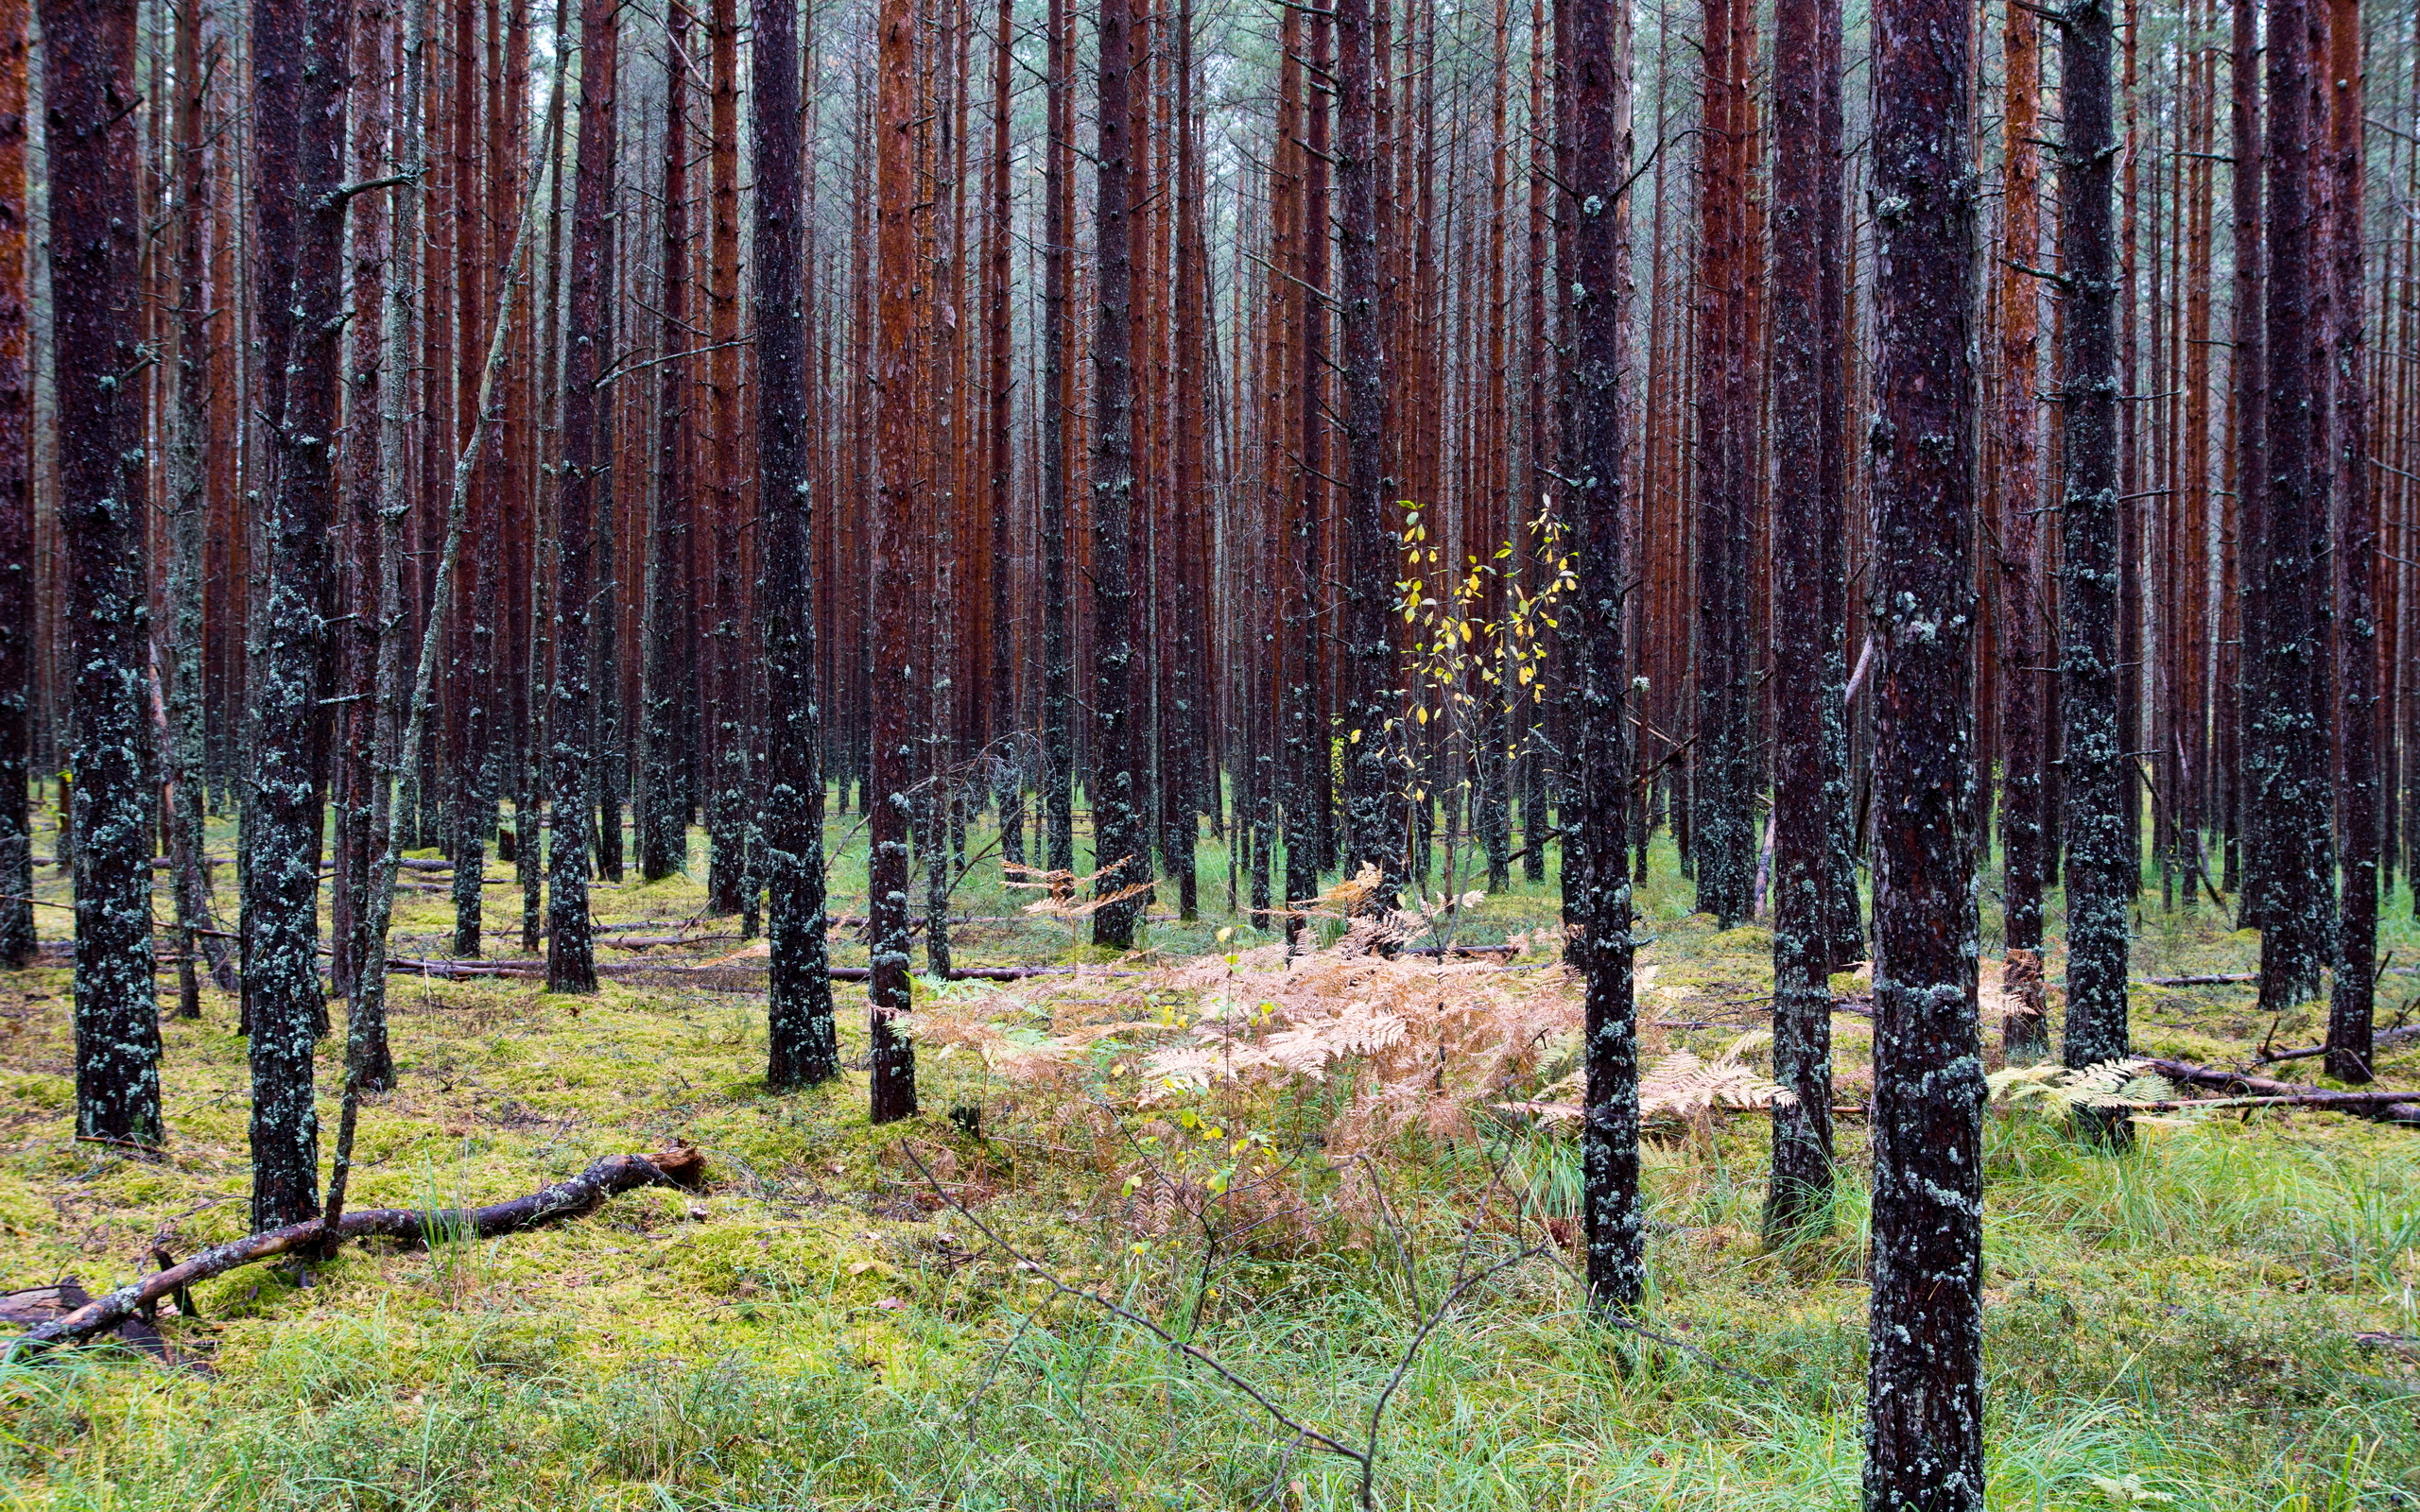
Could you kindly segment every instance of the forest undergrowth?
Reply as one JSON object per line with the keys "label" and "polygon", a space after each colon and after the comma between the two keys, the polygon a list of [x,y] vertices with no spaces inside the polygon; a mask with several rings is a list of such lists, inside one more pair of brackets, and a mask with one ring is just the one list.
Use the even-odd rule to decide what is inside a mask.
{"label": "forest undergrowth", "polygon": [[[1755,1101],[1771,936],[1694,917],[1669,849],[1652,857],[1639,1009],[1649,1073],[1652,1296],[1638,1332],[1587,1323],[1572,1270],[1577,1160],[1557,1100],[1576,1006],[1557,957],[1554,879],[1461,904],[1454,939],[1512,949],[1478,959],[1377,958],[1340,919],[1312,921],[1319,948],[1298,961],[1222,908],[1226,851],[1204,842],[1201,921],[1153,920],[1135,957],[1099,959],[979,861],[955,894],[957,963],[1079,966],[1018,983],[918,981],[921,1114],[879,1129],[865,1122],[862,1069],[808,1094],[765,1091],[763,997],[744,990],[748,949],[691,879],[597,887],[599,936],[692,936],[604,956],[726,962],[730,979],[610,980],[596,998],[555,997],[520,979],[395,979],[389,1011],[400,1086],[363,1109],[354,1205],[488,1203],[532,1191],[599,1156],[692,1143],[708,1156],[706,1189],[627,1193],[580,1221],[487,1242],[352,1250],[306,1274],[254,1266],[197,1288],[197,1318],[160,1316],[174,1360],[104,1349],[0,1366],[0,1505],[33,1508],[1349,1508],[1369,1457],[1374,1503],[1391,1508],[1844,1508],[1857,1504],[1865,1344],[1863,1120],[1841,1114],[1845,1176],[1828,1230],[1775,1251],[1759,1240],[1767,1123]],[[1987,1118],[1986,1311],[1994,1507],[2347,1510],[2420,1504],[2420,1135],[2327,1113],[2266,1108],[2150,1125],[2130,1154],[2096,1154],[2037,1109],[2007,1105]],[[168,1151],[154,1160],[75,1140],[66,970],[0,976],[0,1289],[120,1283],[161,1244],[180,1257],[243,1229],[249,1079],[232,998],[206,989],[202,1020],[164,1022]],[[2226,1065],[2316,1038],[2319,1016],[2261,1021],[2246,985],[2135,988],[2136,1049]],[[2136,978],[2251,971],[2258,942],[2208,906],[2163,914],[2148,889],[2135,950]],[[1867,1028],[1847,976],[1835,1022],[1843,1108],[1865,1099]],[[397,953],[436,954],[452,920],[441,891],[400,901]],[[487,897],[492,956],[517,956],[518,897],[506,866]],[[862,842],[838,851],[834,911],[863,913]],[[340,1003],[319,1065],[323,1127],[333,1129],[342,1040]],[[2409,896],[2398,890],[2382,946],[2420,960]],[[863,988],[840,986],[844,1052],[863,1057]],[[2420,1044],[2381,1050],[2386,1084],[2420,1074]],[[2420,986],[2381,990],[2382,1028]],[[841,928],[835,960],[861,964],[863,941]]]}

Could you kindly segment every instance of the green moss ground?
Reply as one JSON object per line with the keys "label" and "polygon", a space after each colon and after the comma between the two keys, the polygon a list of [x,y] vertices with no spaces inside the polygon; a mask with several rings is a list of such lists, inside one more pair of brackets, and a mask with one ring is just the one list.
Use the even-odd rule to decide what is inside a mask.
{"label": "green moss ground", "polygon": [[[1061,1298],[934,1197],[899,1153],[907,1140],[986,1222],[1059,1274],[1185,1330],[1303,1420],[1357,1441],[1375,1396],[1445,1286],[1494,1158],[1506,1155],[1548,1214],[1569,1210],[1570,1148],[1548,1139],[1399,1148],[1385,1173],[1401,1231],[1349,1220],[1312,1150],[1293,1168],[1287,1218],[1201,1281],[1198,1246],[1114,1199],[1130,1162],[1088,1101],[1122,1063],[1113,1048],[1067,1092],[1015,1094],[965,1057],[925,1057],[923,1116],[877,1131],[865,1124],[863,1074],[804,1096],[766,1093],[762,997],[610,985],[594,1000],[550,997],[526,983],[396,981],[391,1011],[401,1087],[364,1109],[355,1204],[482,1203],[523,1194],[603,1154],[692,1142],[709,1152],[710,1190],[629,1194],[582,1221],[488,1243],[348,1253],[308,1280],[255,1267],[199,1288],[200,1319],[166,1325],[196,1369],[106,1354],[0,1368],[0,1504],[31,1508],[1147,1508],[1352,1505],[1357,1471],[1298,1444],[1248,1400],[1113,1317]],[[2152,1137],[2121,1158],[2088,1153],[2033,1115],[1994,1113],[1988,1132],[1987,1313],[1994,1506],[2314,1509],[2420,1504],[2420,1363],[2358,1342],[2360,1331],[2420,1334],[2420,1135],[2314,1113],[2264,1114]],[[1861,1127],[1843,1123],[1847,1176],[1832,1235],[1774,1255],[1757,1243],[1764,1122],[1751,1113],[1650,1149],[1656,1327],[1685,1349],[1589,1327],[1566,1272],[1533,1261],[1478,1289],[1418,1354],[1379,1427],[1377,1492],[1389,1508],[1844,1508],[1856,1505],[1863,1346]],[[72,1141],[67,972],[0,975],[0,1287],[122,1281],[160,1231],[182,1253],[243,1228],[248,1074],[230,1000],[164,1025],[170,1154],[155,1163]],[[1701,1051],[1725,1043],[1740,1000],[1770,989],[1769,937],[1695,917],[1667,850],[1643,893],[1657,974],[1642,1011]],[[2256,1022],[2248,988],[2139,989],[2140,1046],[2228,1061],[2263,1038],[2308,1043],[2317,1022]],[[2249,970],[2257,944],[2206,910],[2145,918],[2136,974]],[[960,961],[1063,959],[1064,929],[1028,920],[961,929]],[[1201,922],[1153,924],[1150,946],[1170,957],[1218,949],[1227,855],[1204,843]],[[686,919],[703,902],[695,881],[600,888],[601,921]],[[1466,936],[1488,940],[1553,918],[1552,882],[1487,901]],[[441,892],[412,892],[398,917],[398,949],[438,949],[451,918]],[[1222,1115],[1270,1131],[1312,1125],[1322,1091]],[[1006,918],[1019,905],[981,864],[957,897],[966,913]],[[492,954],[516,954],[517,892],[489,890]],[[861,835],[836,866],[836,912],[862,911]],[[2387,944],[2420,961],[2408,895],[2397,891]],[[1855,1094],[1868,1042],[1841,1017],[1842,1084]],[[862,991],[841,988],[845,1049],[862,1053]],[[2389,1082],[2420,1076],[2420,1051],[2386,1059]],[[321,1056],[322,1092],[336,1087],[339,1035]],[[981,1105],[979,1140],[945,1115]],[[1487,1253],[1513,1240],[1482,1224]]]}

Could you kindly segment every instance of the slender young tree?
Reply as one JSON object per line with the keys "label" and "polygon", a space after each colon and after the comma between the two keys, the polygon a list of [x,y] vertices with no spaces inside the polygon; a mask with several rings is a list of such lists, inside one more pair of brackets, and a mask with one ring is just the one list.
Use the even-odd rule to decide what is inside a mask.
{"label": "slender young tree", "polygon": [[869,996],[873,1047],[870,1116],[877,1124],[910,1116],[916,1108],[914,1045],[893,1023],[909,1006],[908,833],[914,806],[910,791],[921,776],[916,723],[909,710],[921,687],[912,618],[922,605],[916,569],[920,557],[919,447],[914,339],[919,272],[916,170],[922,104],[916,74],[915,0],[881,0],[877,20],[876,94],[873,122],[875,250],[874,436],[877,497],[873,549],[873,732],[868,920],[872,962]]}
{"label": "slender young tree", "polygon": [[145,416],[141,391],[121,379],[139,367],[141,285],[135,66],[136,7],[132,0],[42,5],[52,269],[52,360],[59,430],[58,513],[65,557],[65,618],[73,671],[69,696],[76,929],[75,1005],[78,1135],[110,1143],[149,1148],[163,1141],[149,888],[156,804],[147,767],[148,617],[145,512]]}
{"label": "slender young tree", "polygon": [[755,386],[768,728],[764,828],[770,949],[768,1084],[779,1090],[813,1085],[836,1076],[839,1067],[825,939],[821,743],[812,550],[814,514],[807,463],[809,320],[813,305],[804,256],[800,66],[795,0],[752,0],[751,124],[755,149],[752,300],[757,358]]}
{"label": "slender young tree", "polygon": [[1869,1512],[1979,1512],[1983,1504],[1981,1331],[1982,1072],[1976,974],[1978,919],[1974,893],[1973,627],[1977,606],[1970,565],[1974,531],[1976,218],[1972,112],[1974,9],[1961,0],[1879,0],[1873,10],[1873,199],[1876,215],[1874,421],[1869,435],[1874,519],[1872,617],[1880,658],[1874,727],[1875,1002],[1872,1287],[1864,1503]]}
{"label": "slender young tree", "polygon": [[600,480],[611,454],[606,438],[611,414],[597,397],[611,338],[604,275],[616,150],[615,116],[618,7],[614,0],[581,0],[579,125],[565,326],[561,468],[556,524],[554,663],[548,715],[549,805],[547,980],[550,990],[585,993],[596,990],[588,889],[595,809],[590,799],[595,764],[592,672],[595,521]]}
{"label": "slender young tree", "polygon": [[264,434],[258,526],[267,566],[256,630],[252,796],[246,812],[245,919],[248,943],[245,981],[252,1080],[253,1229],[263,1231],[317,1215],[320,1204],[313,1054],[326,1022],[317,963],[320,792],[314,773],[329,537],[334,508],[333,449],[339,421],[345,188],[342,179],[349,8],[302,0],[262,0],[251,8],[255,236],[252,292],[261,335],[260,413]]}
{"label": "slender young tree", "polygon": [[2378,730],[2379,690],[2376,577],[2379,548],[2377,502],[2372,487],[2364,288],[2362,18],[2357,0],[2328,0],[2327,135],[2325,157],[2329,215],[2326,237],[2333,329],[2325,334],[2332,370],[2333,456],[2316,465],[2332,466],[2337,525],[2334,555],[2341,611],[2337,641],[2341,773],[2337,799],[2342,887],[2326,1036],[2326,1071],[2340,1079],[2360,1083],[2372,1079],[2377,938],[2381,854]]}
{"label": "slender young tree", "polygon": [[[2119,719],[2119,528],[2118,297],[2121,284],[2113,224],[2112,20],[2107,0],[2072,0],[2061,13],[2062,119],[2058,239],[2066,304],[2060,396],[2063,414],[2063,648],[2061,660],[2067,938],[2067,1008],[2062,1050],[2065,1064],[2079,1068],[2123,1057],[2128,1052],[2128,907],[2135,847],[2125,822],[2131,758]],[[2126,1122],[2086,1114],[2087,1126],[2121,1138]]]}
{"label": "slender young tree", "polygon": [[1148,844],[1139,802],[1133,668],[1135,646],[1132,522],[1135,477],[1132,348],[1132,246],[1131,184],[1137,154],[1129,94],[1134,53],[1133,20],[1127,0],[1101,0],[1098,13],[1096,186],[1096,332],[1094,339],[1094,436],[1092,479],[1093,749],[1088,790],[1095,819],[1098,896],[1105,901],[1093,916],[1094,944],[1121,950],[1132,948],[1140,898],[1123,895],[1148,876]]}
{"label": "slender young tree", "polygon": [[0,0],[0,964],[14,969],[31,964],[38,947],[33,913],[33,848],[28,786],[32,777],[37,579],[32,486],[32,382],[29,289],[27,129],[30,0]]}
{"label": "slender young tree", "polygon": [[1838,699],[1826,678],[1824,542],[1817,516],[1827,452],[1841,443],[1824,425],[1823,373],[1837,355],[1824,348],[1826,234],[1819,184],[1833,156],[1822,131],[1826,28],[1839,21],[1830,0],[1782,0],[1775,6],[1775,142],[1772,216],[1773,296],[1772,572],[1776,750],[1773,820],[1774,1049],[1776,1079],[1795,1095],[1772,1110],[1772,1164],[1766,1207],[1766,1229],[1778,1237],[1821,1211],[1832,1182],[1830,1032],[1830,916],[1824,895],[1831,825],[1824,768],[1824,702]]}
{"label": "slender young tree", "polygon": [[1569,93],[1556,154],[1562,215],[1569,217],[1568,322],[1563,333],[1570,400],[1562,470],[1576,588],[1565,614],[1564,644],[1571,655],[1571,760],[1567,772],[1564,909],[1585,981],[1583,1172],[1588,1289],[1594,1308],[1627,1313],[1643,1300],[1646,1277],[1644,1204],[1640,1182],[1633,911],[1627,829],[1630,771],[1624,623],[1622,373],[1627,255],[1626,188],[1631,152],[1629,32],[1623,13],[1608,6],[1573,6],[1557,30],[1558,74]]}

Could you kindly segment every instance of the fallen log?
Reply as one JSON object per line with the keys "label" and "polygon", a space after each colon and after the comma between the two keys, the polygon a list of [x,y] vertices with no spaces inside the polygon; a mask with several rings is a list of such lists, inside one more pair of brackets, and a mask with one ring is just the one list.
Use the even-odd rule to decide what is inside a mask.
{"label": "fallen log", "polygon": [[704,1171],[704,1155],[687,1147],[647,1155],[628,1154],[600,1158],[577,1176],[517,1199],[475,1209],[416,1210],[388,1209],[357,1210],[344,1214],[331,1231],[322,1220],[313,1219],[230,1242],[200,1252],[182,1263],[147,1275],[25,1333],[9,1344],[7,1357],[64,1343],[78,1343],[197,1282],[284,1254],[317,1249],[349,1239],[382,1237],[410,1242],[456,1233],[491,1238],[585,1214],[611,1194],[654,1185],[695,1186]]}
{"label": "fallen log", "polygon": [[2308,1106],[2354,1113],[2381,1122],[2420,1125],[2420,1090],[2348,1092],[2280,1081],[2267,1077],[2215,1069],[2178,1059],[2152,1058],[2147,1067],[2171,1081],[2274,1100],[2256,1106]]}
{"label": "fallen log", "polygon": [[2160,987],[2176,987],[2249,984],[2258,982],[2258,972],[2238,973],[2216,973],[2195,974],[2143,979],[2142,985]]}
{"label": "fallen log", "polygon": [[[2325,1054],[2326,1046],[2319,1045],[2282,1051],[2264,1050],[2256,1057],[2258,1063],[2266,1064],[2299,1059],[2319,1057]],[[2377,1031],[2373,1038],[2373,1046],[2380,1046],[2420,1037],[2420,1023]]]}

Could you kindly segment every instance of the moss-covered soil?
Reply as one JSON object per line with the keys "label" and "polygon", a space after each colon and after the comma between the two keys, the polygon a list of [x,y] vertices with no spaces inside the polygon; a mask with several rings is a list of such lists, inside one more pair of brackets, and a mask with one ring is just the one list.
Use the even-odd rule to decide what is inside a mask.
{"label": "moss-covered soil", "polygon": [[[594,999],[549,996],[528,982],[396,979],[391,1010],[400,1087],[363,1110],[354,1205],[447,1205],[518,1196],[602,1155],[692,1142],[709,1155],[709,1189],[627,1194],[580,1221],[490,1242],[352,1251],[303,1275],[258,1266],[198,1289],[199,1320],[162,1318],[179,1363],[107,1351],[0,1367],[0,1503],[48,1508],[1351,1507],[1361,1472],[1135,1325],[1053,1289],[1054,1276],[1194,1340],[1300,1424],[1359,1446],[1375,1400],[1457,1276],[1571,1226],[1569,1143],[1527,1125],[1394,1140],[1354,1201],[1317,1131],[1351,1093],[1337,1078],[1236,1095],[1131,1096],[1149,1033],[1101,1039],[1047,1082],[1017,1080],[972,1053],[924,1056],[920,1117],[869,1127],[862,1071],[805,1095],[767,1093],[762,995],[613,981]],[[2420,1505],[2420,1358],[2375,1335],[2420,1336],[2420,1133],[2297,1110],[2152,1130],[2130,1155],[2093,1154],[2037,1114],[1995,1108],[1988,1132],[1987,1307],[1994,1506],[2314,1509]],[[1413,1358],[1376,1429],[1375,1499],[1389,1508],[1844,1508],[1856,1505],[1863,1351],[1862,1127],[1842,1118],[1845,1177],[1830,1234],[1772,1253],[1757,1238],[1765,1119],[1747,1111],[1666,1131],[1650,1149],[1656,1338],[1592,1327],[1552,1254],[1517,1263],[1467,1291]],[[181,1255],[243,1228],[249,1082],[232,1000],[207,991],[201,1020],[164,1022],[169,1151],[153,1160],[73,1140],[69,973],[49,968],[0,976],[0,1290],[77,1277],[95,1291],[133,1275],[156,1240]],[[1754,998],[1770,989],[1769,936],[1695,916],[1666,850],[1643,896],[1657,936],[1641,1006],[1660,1047],[1717,1052],[1755,1022]],[[2137,989],[2139,1047],[2232,1064],[2260,1042],[2308,1043],[2317,1021],[2256,1022],[2245,987]],[[957,894],[959,961],[1035,963],[1086,955],[978,863]],[[1008,1041],[1119,1016],[1182,1024],[1201,996],[1098,975],[1031,992]],[[2211,911],[2163,913],[2147,890],[2136,975],[2250,970],[2257,942]],[[695,880],[599,887],[599,920],[654,934],[736,935],[736,920],[703,920]],[[1203,844],[1201,921],[1153,923],[1145,966],[1258,942],[1226,908],[1226,851]],[[1462,936],[1492,941],[1553,920],[1552,877],[1486,900]],[[441,891],[416,890],[399,913],[398,952],[440,952],[452,916]],[[505,866],[487,893],[492,955],[518,955],[518,893]],[[1850,1014],[1837,1019],[1842,1102],[1862,1100],[1868,1038]],[[836,865],[836,913],[862,912],[861,841]],[[2397,889],[2387,943],[2417,960],[2410,896]],[[863,990],[841,987],[845,1050],[862,1055]],[[322,1116],[333,1129],[340,1033],[321,1055]],[[735,936],[648,951],[710,961],[743,948]],[[2419,1045],[2382,1061],[2383,1080],[2420,1085]],[[1230,1178],[1254,1194],[1249,1211],[1206,1200]]]}

